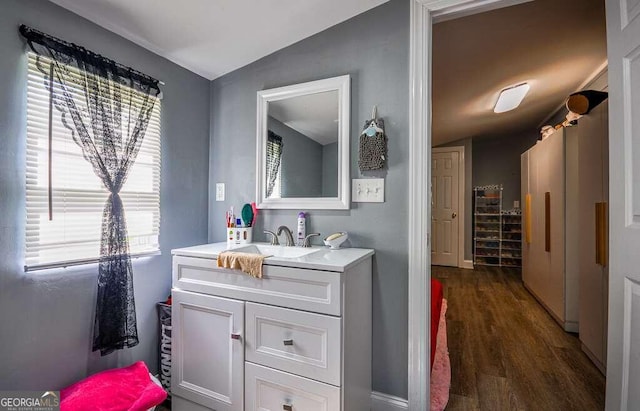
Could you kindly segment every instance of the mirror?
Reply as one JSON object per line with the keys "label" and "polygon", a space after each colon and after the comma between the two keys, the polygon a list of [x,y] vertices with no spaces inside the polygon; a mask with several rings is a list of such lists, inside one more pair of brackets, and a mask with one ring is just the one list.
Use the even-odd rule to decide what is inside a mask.
{"label": "mirror", "polygon": [[349,177],[350,77],[348,75],[267,90],[258,91],[257,124],[257,207],[267,209],[348,209],[350,204]]}

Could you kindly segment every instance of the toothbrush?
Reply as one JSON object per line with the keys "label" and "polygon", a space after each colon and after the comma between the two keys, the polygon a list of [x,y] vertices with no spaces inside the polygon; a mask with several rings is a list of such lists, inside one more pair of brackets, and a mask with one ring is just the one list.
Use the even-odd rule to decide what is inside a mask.
{"label": "toothbrush", "polygon": [[258,213],[258,209],[255,202],[252,202],[251,205],[253,212],[253,217],[252,221],[251,226],[255,226],[255,225],[257,218]]}

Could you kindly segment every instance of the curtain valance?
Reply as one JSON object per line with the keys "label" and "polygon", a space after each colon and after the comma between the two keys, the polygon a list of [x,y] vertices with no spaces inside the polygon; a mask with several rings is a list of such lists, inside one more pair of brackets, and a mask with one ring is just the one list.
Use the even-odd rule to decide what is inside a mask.
{"label": "curtain valance", "polygon": [[136,90],[155,97],[160,96],[159,80],[109,59],[75,44],[67,42],[34,29],[25,25],[21,25],[18,30],[26,40],[33,53],[50,58],[56,61],[83,71],[95,74]]}

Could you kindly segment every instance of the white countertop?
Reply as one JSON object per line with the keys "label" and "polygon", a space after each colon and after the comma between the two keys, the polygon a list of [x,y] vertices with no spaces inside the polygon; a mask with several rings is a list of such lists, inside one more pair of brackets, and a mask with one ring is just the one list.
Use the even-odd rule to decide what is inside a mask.
{"label": "white countertop", "polygon": [[[325,246],[314,246],[311,248],[319,251],[296,258],[288,258],[272,256],[268,257],[264,260],[264,265],[292,267],[299,268],[343,272],[357,263],[374,254],[374,250],[370,249],[352,248],[341,248],[336,250],[332,250]],[[217,256],[220,252],[236,248],[241,248],[247,245],[239,245],[228,248],[226,242],[214,243],[175,249],[172,250],[172,255],[202,258],[217,259]]]}

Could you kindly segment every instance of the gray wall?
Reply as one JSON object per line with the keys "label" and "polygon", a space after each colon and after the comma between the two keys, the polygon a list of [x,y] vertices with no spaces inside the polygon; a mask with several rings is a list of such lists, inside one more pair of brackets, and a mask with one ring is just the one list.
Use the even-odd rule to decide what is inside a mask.
{"label": "gray wall", "polygon": [[521,195],[520,188],[520,178],[521,174],[520,155],[534,145],[539,136],[538,129],[513,135],[495,138],[474,139],[473,146],[473,186],[493,184],[503,184],[503,209],[512,209],[514,200],[520,200]]}
{"label": "gray wall", "polygon": [[464,260],[473,260],[473,185],[472,181],[473,159],[473,142],[471,137],[438,146],[439,147],[464,147],[465,163],[465,187],[464,191],[465,219],[465,223]]}
{"label": "gray wall", "polygon": [[[1,0],[0,21],[0,176],[0,388],[30,390],[59,389],[89,374],[106,368],[144,360],[152,371],[156,371],[158,327],[155,303],[165,299],[170,291],[171,275],[171,248],[206,242],[209,123],[209,90],[210,82],[47,1],[35,0]],[[137,347],[103,357],[91,351],[91,335],[95,303],[97,265],[24,273],[25,207],[26,74],[27,62],[22,40],[17,29],[21,22],[80,45],[165,81],[162,111],[161,256],[137,259],[134,263],[134,282],[140,343]]]}
{"label": "gray wall", "polygon": [[323,146],[322,167],[323,178],[322,183],[322,193],[324,197],[338,197],[338,142],[327,144]]}
{"label": "gray wall", "polygon": [[[388,170],[378,174],[386,175],[386,203],[353,203],[348,211],[310,211],[307,220],[307,232],[319,232],[325,235],[342,230],[349,231],[351,246],[376,249],[373,267],[373,389],[406,398],[407,392],[407,283],[408,261],[407,245],[408,179],[409,25],[409,1],[393,0],[376,8],[213,81],[211,87],[210,200],[210,241],[224,241],[224,211],[231,206],[238,208],[244,203],[255,201],[256,91],[346,74],[351,75],[351,178],[361,177],[357,164],[359,127],[370,115],[373,105],[378,105],[378,115],[384,118],[388,142]],[[272,230],[282,224],[295,227],[298,210],[260,210],[256,233],[264,228]],[[215,182],[226,182],[226,202],[215,202]],[[264,241],[266,237],[257,233],[255,240]]]}
{"label": "gray wall", "polygon": [[280,167],[281,177],[281,191],[282,197],[318,197],[322,195],[322,162],[323,150],[320,144],[286,125],[272,117],[268,117],[268,129],[281,137],[283,142],[283,148]]}

